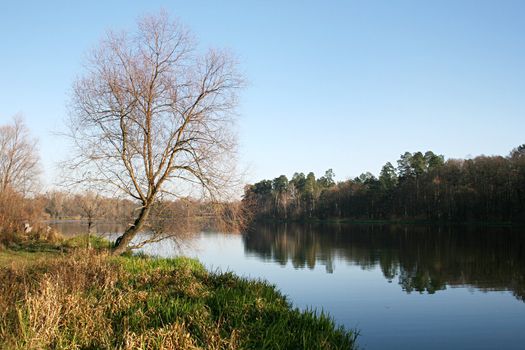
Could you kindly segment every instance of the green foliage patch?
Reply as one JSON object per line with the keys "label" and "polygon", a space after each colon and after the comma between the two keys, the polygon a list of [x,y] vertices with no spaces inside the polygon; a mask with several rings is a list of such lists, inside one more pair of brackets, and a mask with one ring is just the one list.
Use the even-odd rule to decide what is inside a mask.
{"label": "green foliage patch", "polygon": [[172,259],[151,258],[142,256],[114,257],[91,250],[76,250],[71,253],[60,255],[51,255],[37,263],[20,268],[0,267],[0,293],[6,296],[0,303],[0,348],[27,349],[168,349],[172,348],[189,349],[354,349],[356,333],[336,326],[328,315],[309,310],[303,311],[293,307],[289,301],[267,282],[242,278],[231,273],[209,272],[196,260],[183,257]]}

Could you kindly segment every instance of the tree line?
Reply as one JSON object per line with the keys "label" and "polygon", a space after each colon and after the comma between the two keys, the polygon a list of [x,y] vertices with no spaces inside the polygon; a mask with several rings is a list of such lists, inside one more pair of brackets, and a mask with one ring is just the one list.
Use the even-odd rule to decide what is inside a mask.
{"label": "tree line", "polygon": [[313,219],[416,220],[447,221],[525,221],[525,144],[514,148],[508,156],[479,156],[472,159],[445,159],[443,155],[438,155],[431,151],[423,152],[404,152],[397,161],[397,167],[388,161],[382,168],[378,178],[368,171],[355,178],[335,183],[335,175],[330,168],[321,178],[316,178],[314,173],[295,173],[290,180],[284,174],[272,180],[263,180],[245,187],[243,202],[245,208],[251,212],[254,219],[304,220]]}
{"label": "tree line", "polygon": [[[242,226],[239,202],[214,202],[187,197],[170,200],[166,199],[156,202],[152,208],[150,224],[146,227],[150,230],[175,232],[184,229],[191,231],[208,227],[220,228],[221,225],[229,230],[234,230]],[[105,222],[127,224],[132,221],[136,211],[140,209],[135,202],[125,198],[115,198],[103,196],[93,192],[69,193],[54,190],[37,196],[33,199],[39,203],[41,211],[41,217],[50,220],[84,220],[90,227],[98,222]]]}

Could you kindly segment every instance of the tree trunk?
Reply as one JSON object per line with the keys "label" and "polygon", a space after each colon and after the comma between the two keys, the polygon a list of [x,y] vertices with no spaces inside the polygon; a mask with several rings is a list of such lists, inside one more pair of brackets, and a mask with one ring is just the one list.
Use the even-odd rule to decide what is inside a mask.
{"label": "tree trunk", "polygon": [[136,235],[143,227],[149,215],[150,210],[151,206],[150,204],[145,204],[141,210],[133,225],[128,228],[123,234],[123,235],[117,238],[115,245],[112,250],[112,255],[119,255],[125,252],[128,246]]}

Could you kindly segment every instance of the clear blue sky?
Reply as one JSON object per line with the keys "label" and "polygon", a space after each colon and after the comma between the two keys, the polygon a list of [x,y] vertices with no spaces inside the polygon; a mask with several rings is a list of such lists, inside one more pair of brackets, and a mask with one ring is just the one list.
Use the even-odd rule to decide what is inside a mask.
{"label": "clear blue sky", "polygon": [[47,184],[54,182],[53,164],[64,156],[64,142],[52,133],[62,127],[71,83],[80,73],[85,52],[95,45],[107,29],[132,29],[140,14],[156,12],[162,7],[191,28],[203,46],[227,47],[237,54],[250,85],[242,94],[239,112],[240,166],[249,169],[248,182],[299,171],[313,171],[320,176],[329,168],[334,168],[337,181],[356,176],[365,171],[377,173],[386,161],[394,161],[405,151],[430,150],[451,157],[504,154],[525,140],[525,1],[458,1],[174,1],[2,1],[0,7],[0,122],[4,123],[15,113],[22,112],[33,133],[39,140]]}

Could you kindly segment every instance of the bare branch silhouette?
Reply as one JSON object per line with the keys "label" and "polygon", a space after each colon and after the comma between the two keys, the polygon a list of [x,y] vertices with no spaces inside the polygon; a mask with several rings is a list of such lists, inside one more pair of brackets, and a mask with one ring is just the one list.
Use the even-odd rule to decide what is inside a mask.
{"label": "bare branch silhouette", "polygon": [[161,194],[187,193],[197,184],[205,196],[216,198],[226,189],[234,173],[233,154],[236,145],[233,131],[234,113],[238,90],[243,84],[241,76],[237,73],[235,60],[225,51],[212,50],[200,55],[190,33],[177,22],[170,21],[165,12],[155,16],[146,16],[139,21],[137,32],[132,34],[109,33],[91,54],[87,64],[87,73],[76,81],[73,87],[69,135],[74,144],[75,156],[67,163],[74,182],[90,183],[91,188],[116,191],[136,200],[140,207],[133,223],[120,238],[114,252],[121,254],[140,230],[146,227],[151,210]]}

